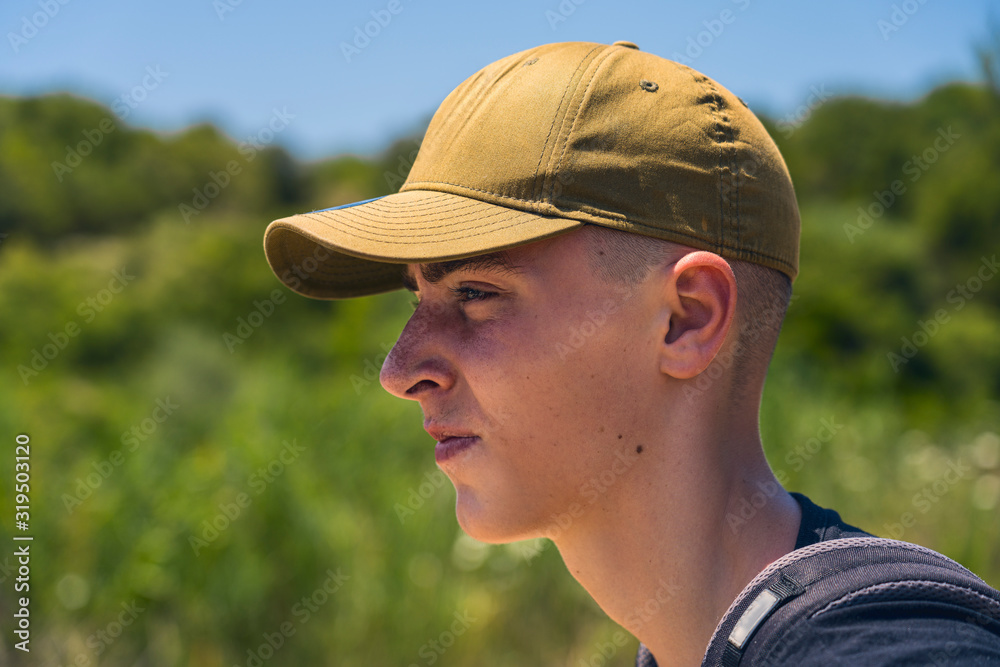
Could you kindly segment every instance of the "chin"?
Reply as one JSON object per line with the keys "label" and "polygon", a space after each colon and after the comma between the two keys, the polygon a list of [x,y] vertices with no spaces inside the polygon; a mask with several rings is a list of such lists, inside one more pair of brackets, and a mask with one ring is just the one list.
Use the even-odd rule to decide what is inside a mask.
{"label": "chin", "polygon": [[543,536],[539,530],[530,530],[523,521],[523,515],[519,517],[511,516],[517,512],[511,512],[509,507],[502,508],[495,503],[483,503],[471,488],[459,486],[456,490],[456,517],[461,528],[469,536],[478,541],[491,544],[503,544],[525,540]]}

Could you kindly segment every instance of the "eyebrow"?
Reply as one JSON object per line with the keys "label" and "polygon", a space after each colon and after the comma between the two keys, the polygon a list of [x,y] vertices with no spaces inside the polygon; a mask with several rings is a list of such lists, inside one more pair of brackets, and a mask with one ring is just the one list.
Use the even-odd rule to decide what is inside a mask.
{"label": "eyebrow", "polygon": [[[520,268],[511,261],[509,255],[504,250],[490,253],[440,262],[421,264],[420,269],[422,275],[426,281],[433,284],[437,283],[450,274],[460,270],[477,271],[498,271],[504,273],[520,273]],[[414,292],[419,291],[416,282],[407,267],[403,272],[403,284],[406,289]]]}

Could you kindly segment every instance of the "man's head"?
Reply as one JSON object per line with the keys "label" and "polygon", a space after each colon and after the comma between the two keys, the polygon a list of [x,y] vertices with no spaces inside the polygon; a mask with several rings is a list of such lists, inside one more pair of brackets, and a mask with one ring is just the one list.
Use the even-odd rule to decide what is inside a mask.
{"label": "man's head", "polygon": [[457,486],[459,519],[470,535],[499,542],[552,533],[553,518],[592,504],[613,511],[635,463],[682,466],[688,453],[679,444],[712,432],[717,441],[731,432],[734,452],[744,432],[756,431],[756,413],[763,380],[798,265],[798,212],[787,168],[765,129],[740,100],[713,81],[689,68],[640,51],[632,43],[545,45],[492,63],[458,87],[435,114],[405,185],[394,195],[276,221],[267,230],[264,247],[273,270],[295,291],[317,298],[345,298],[408,286],[420,302],[383,367],[382,382],[391,393],[421,402],[428,431],[437,441],[438,463]]}

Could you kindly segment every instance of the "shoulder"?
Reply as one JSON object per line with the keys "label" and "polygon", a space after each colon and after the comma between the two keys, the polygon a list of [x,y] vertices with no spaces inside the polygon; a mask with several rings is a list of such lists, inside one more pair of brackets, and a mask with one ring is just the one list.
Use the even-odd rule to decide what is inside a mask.
{"label": "shoulder", "polygon": [[[876,538],[846,538],[822,541],[789,554],[765,570],[744,592],[744,598],[719,626],[727,628],[721,637],[751,637],[737,640],[745,664],[762,665],[794,664],[799,665],[852,664],[879,665],[926,664],[1000,664],[1000,593],[959,564],[938,553],[913,544]],[[768,595],[773,602],[763,614],[754,615],[753,606]],[[715,649],[718,655],[732,651],[724,647]],[[738,635],[742,623],[749,629]]]}
{"label": "shoulder", "polygon": [[1000,665],[1000,623],[996,618],[961,606],[939,601],[899,600],[884,599],[821,612],[791,625],[750,663],[764,665],[794,664],[803,666],[841,664],[886,665],[920,664],[939,665],[966,664]]}

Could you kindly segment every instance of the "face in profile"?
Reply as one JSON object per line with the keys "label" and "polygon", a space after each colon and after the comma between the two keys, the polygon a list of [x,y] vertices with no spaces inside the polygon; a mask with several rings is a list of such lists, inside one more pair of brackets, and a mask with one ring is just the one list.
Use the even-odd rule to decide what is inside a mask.
{"label": "face in profile", "polygon": [[645,442],[645,415],[651,414],[662,378],[657,359],[663,316],[650,280],[633,288],[595,277],[588,258],[588,236],[580,230],[472,261],[408,266],[410,284],[419,302],[383,366],[380,381],[394,395],[421,403],[425,428],[436,441],[436,461],[457,488],[456,517],[467,534],[482,541],[501,542],[551,535],[556,517],[572,515],[575,528],[585,526],[593,512],[608,511],[628,485],[621,483]]}

